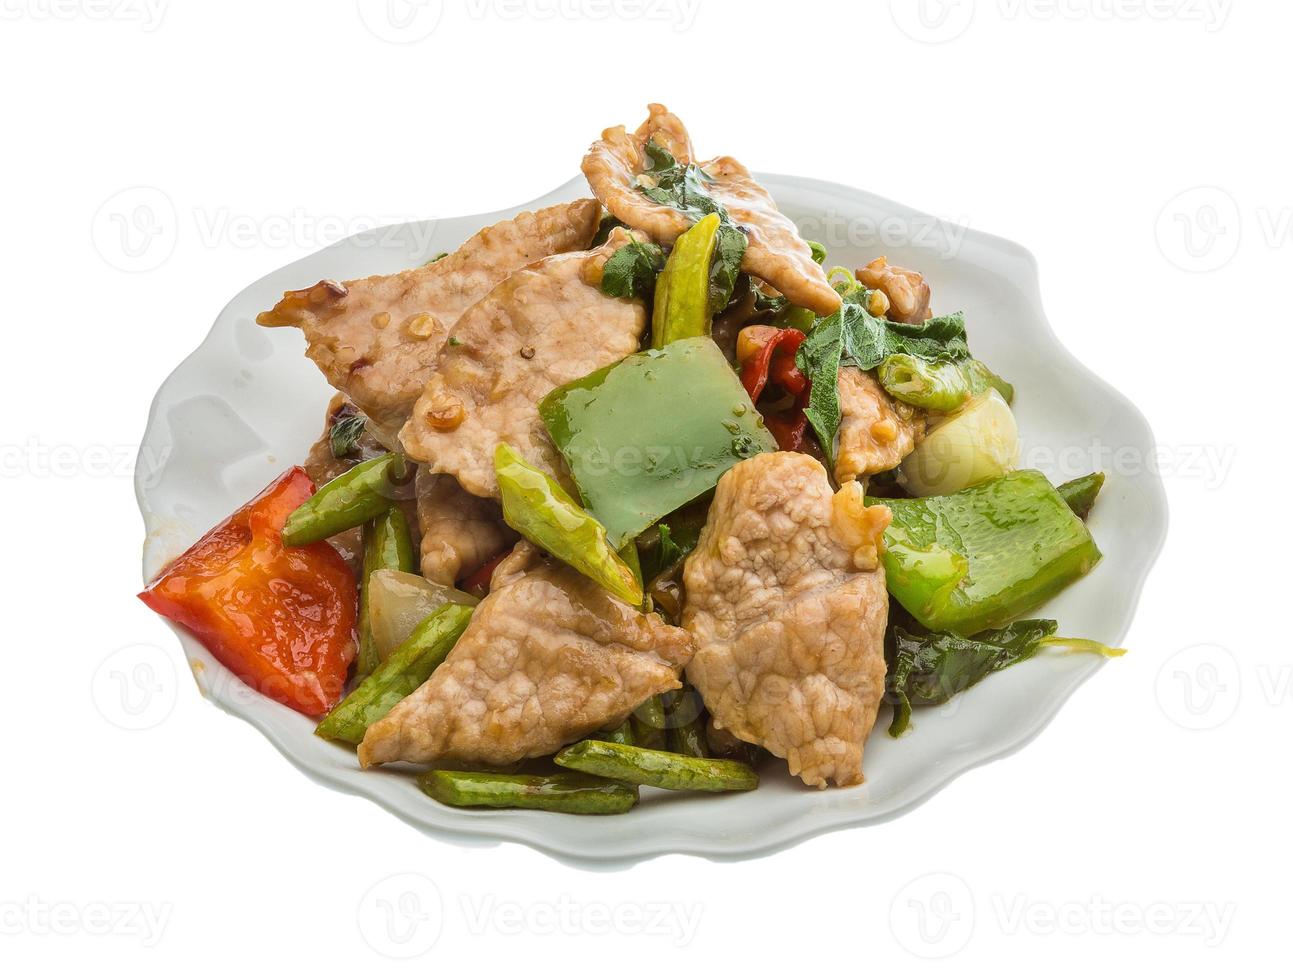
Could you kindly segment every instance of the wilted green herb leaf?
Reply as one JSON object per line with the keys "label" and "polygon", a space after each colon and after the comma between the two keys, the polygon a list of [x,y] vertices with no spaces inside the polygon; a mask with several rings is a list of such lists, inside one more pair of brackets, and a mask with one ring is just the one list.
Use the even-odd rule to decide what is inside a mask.
{"label": "wilted green herb leaf", "polygon": [[805,413],[828,456],[833,458],[835,438],[842,420],[838,392],[838,370],[845,366],[855,366],[864,371],[875,368],[891,355],[905,353],[930,361],[958,361],[969,357],[963,314],[959,312],[929,319],[920,324],[898,323],[873,316],[866,309],[868,290],[858,290],[845,295],[841,310],[818,322],[797,353],[797,366],[812,382],[810,400]]}
{"label": "wilted green herb leaf", "polygon": [[635,297],[649,300],[653,295],[656,277],[663,267],[665,262],[663,250],[658,245],[642,242],[632,242],[619,248],[605,263],[602,276],[601,290],[605,295],[622,298]]}
{"label": "wilted green herb leaf", "polygon": [[977,683],[989,674],[1009,667],[1033,656],[1044,639],[1053,635],[1057,627],[1055,620],[1019,620],[1003,628],[986,630],[967,638],[949,631],[934,631],[920,635],[897,626],[891,629],[886,698],[894,705],[894,713],[888,734],[897,738],[909,727],[912,706],[941,704]]}
{"label": "wilted green herb leaf", "polygon": [[604,213],[600,220],[598,228],[589,247],[596,248],[605,243],[614,229],[618,227],[627,227],[624,223],[610,213]]}
{"label": "wilted green herb leaf", "polygon": [[356,456],[358,452],[358,442],[365,430],[365,420],[361,415],[353,414],[344,417],[335,422],[330,431],[330,446],[332,454],[338,460],[350,459]]}

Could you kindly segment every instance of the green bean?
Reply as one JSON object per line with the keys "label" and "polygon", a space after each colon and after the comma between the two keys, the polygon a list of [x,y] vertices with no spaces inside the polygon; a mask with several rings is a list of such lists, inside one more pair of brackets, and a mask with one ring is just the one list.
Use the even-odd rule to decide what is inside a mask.
{"label": "green bean", "polygon": [[553,759],[558,765],[586,773],[626,782],[673,790],[690,790],[712,792],[756,789],[760,780],[756,772],[744,764],[728,760],[693,758],[676,753],[585,739],[563,750]]}
{"label": "green bean", "polygon": [[666,732],[666,721],[663,703],[659,695],[655,695],[637,707],[632,714],[631,721],[635,744],[649,749],[665,749],[667,741]]}
{"label": "green bean", "polygon": [[386,513],[364,527],[364,553],[360,579],[360,600],[358,625],[359,639],[359,650],[356,663],[356,675],[360,680],[372,673],[380,663],[380,656],[372,633],[368,603],[368,582],[373,572],[382,569],[392,569],[412,573],[414,569],[413,549],[407,520],[401,508],[397,506],[388,508]]}
{"label": "green bean", "polygon": [[1086,519],[1105,481],[1104,472],[1096,472],[1067,482],[1057,488],[1060,495],[1072,511],[1081,519]]}
{"label": "green bean", "polygon": [[697,691],[689,685],[684,685],[681,689],[665,693],[662,697],[666,716],[668,746],[671,751],[694,758],[704,758],[710,755],[702,722],[703,704]]}
{"label": "green bean", "polygon": [[457,807],[525,808],[576,814],[623,814],[637,804],[639,796],[636,786],[572,773],[545,775],[505,774],[443,770],[432,770],[418,776],[418,784],[424,793],[441,803]]}
{"label": "green bean", "polygon": [[357,465],[325,485],[288,517],[283,529],[283,543],[290,548],[322,540],[384,514],[390,506],[398,487],[407,482],[410,468],[402,454],[389,453]]}
{"label": "green bean", "polygon": [[473,609],[465,605],[447,604],[425,619],[407,640],[393,651],[386,661],[366,678],[319,723],[315,733],[323,737],[356,744],[361,743],[368,727],[384,717],[398,703],[419,687],[445,659],[470,621]]}

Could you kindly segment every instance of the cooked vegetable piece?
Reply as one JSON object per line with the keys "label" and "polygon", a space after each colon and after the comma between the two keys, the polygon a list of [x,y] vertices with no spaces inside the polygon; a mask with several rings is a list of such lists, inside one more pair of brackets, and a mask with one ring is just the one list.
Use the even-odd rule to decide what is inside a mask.
{"label": "cooked vegetable piece", "polygon": [[634,241],[620,247],[606,262],[602,271],[601,291],[608,296],[648,299],[654,295],[657,287],[657,277],[665,265],[664,252],[659,246],[648,242]]}
{"label": "cooked vegetable piece", "polygon": [[619,782],[572,773],[536,775],[433,770],[419,775],[417,782],[423,792],[440,803],[457,807],[523,808],[575,814],[616,814],[626,812],[639,802],[638,788]]}
{"label": "cooked vegetable piece", "polygon": [[1102,471],[1093,473],[1061,484],[1057,489],[1059,493],[1073,512],[1081,519],[1086,520],[1105,481],[1105,475]]}
{"label": "cooked vegetable piece", "polygon": [[652,347],[661,348],[676,340],[709,335],[711,322],[710,301],[710,270],[721,220],[718,214],[712,212],[677,239],[662,272],[656,281],[652,321]]}
{"label": "cooked vegetable piece", "polygon": [[676,342],[661,350],[644,351],[551,392],[540,404],[540,414],[553,441],[565,458],[589,511],[605,526],[613,546],[618,548],[661,518],[712,489],[724,472],[742,459],[777,448],[775,442],[719,349],[710,338],[693,338]]}
{"label": "cooked vegetable piece", "polygon": [[392,569],[381,569],[374,572],[368,581],[366,595],[372,633],[379,661],[385,661],[393,651],[406,641],[426,618],[448,603],[474,606],[480,601],[476,596],[431,581],[418,574]]}
{"label": "cooked vegetable piece", "polygon": [[910,354],[889,355],[878,367],[877,376],[882,386],[895,399],[935,412],[950,413],[958,411],[973,397],[991,389],[997,390],[1007,402],[1013,397],[1013,388],[994,374],[978,360],[970,358],[959,361],[928,361]]}
{"label": "cooked vegetable piece", "polygon": [[593,737],[599,740],[620,744],[630,745],[635,744],[631,717],[615,728],[597,732]]}
{"label": "cooked vegetable piece", "polygon": [[732,760],[694,758],[676,753],[585,739],[563,750],[553,759],[558,765],[579,771],[625,782],[672,790],[714,792],[743,791],[756,789],[760,781],[757,773],[747,765]]}
{"label": "cooked vegetable piece", "polygon": [[285,548],[281,535],[284,521],[315,489],[304,469],[297,467],[284,474],[255,498],[201,538],[151,582],[139,598],[154,611],[190,629],[220,662],[257,692],[313,717],[324,713],[340,698],[355,649],[357,592],[354,574],[335,549],[323,542],[299,548]]}
{"label": "cooked vegetable piece", "polygon": [[664,705],[669,749],[679,754],[697,758],[704,758],[710,755],[704,730],[703,717],[703,704],[697,691],[689,685],[684,685],[681,689],[664,693],[661,697]]}
{"label": "cooked vegetable piece", "polygon": [[508,525],[536,545],[604,587],[612,594],[633,605],[641,605],[644,598],[639,577],[616,552],[608,540],[606,530],[595,518],[582,508],[549,476],[531,465],[506,443],[500,443],[495,449],[495,468],[502,498],[504,519]]}
{"label": "cooked vegetable piece", "polygon": [[976,684],[990,673],[998,672],[1032,657],[1041,650],[1049,648],[1068,653],[1094,653],[1111,657],[1121,656],[1126,651],[1093,641],[1052,636],[1058,626],[1054,620],[1018,620],[1004,628],[984,630],[969,638],[946,630],[920,634],[895,626],[891,631],[890,669],[887,679],[887,698],[894,704],[894,715],[888,733],[896,738],[910,726],[911,707],[941,704]]}
{"label": "cooked vegetable piece", "polygon": [[818,322],[797,352],[799,370],[810,380],[812,387],[806,415],[828,456],[833,459],[835,439],[841,422],[838,380],[840,366],[856,366],[865,372],[874,369],[895,354],[908,354],[927,361],[958,361],[969,357],[963,314],[957,313],[931,318],[919,324],[896,323],[873,315],[868,308],[869,290],[856,289],[845,294],[841,310]]}
{"label": "cooked vegetable piece", "polygon": [[316,728],[317,735],[358,745],[369,726],[383,718],[393,707],[419,687],[446,658],[471,619],[472,607],[449,603],[426,619],[400,647],[327,715]]}
{"label": "cooked vegetable piece", "polygon": [[637,543],[642,559],[642,567],[645,580],[648,584],[665,572],[675,570],[696,546],[707,519],[709,508],[709,498],[704,498],[693,502],[668,515],[638,538]]}
{"label": "cooked vegetable piece", "polygon": [[411,489],[411,469],[401,454],[388,453],[357,465],[321,488],[290,515],[283,528],[283,542],[291,548],[323,540],[335,534],[360,525],[385,513],[394,500],[409,496]]}
{"label": "cooked vegetable piece", "polygon": [[652,749],[665,749],[667,744],[666,726],[667,722],[661,695],[654,695],[636,708],[630,717],[633,734],[633,744]]}
{"label": "cooked vegetable piece", "polygon": [[894,713],[888,732],[893,738],[901,735],[909,727],[912,706],[941,704],[977,683],[990,673],[1001,670],[1034,655],[1039,641],[1055,632],[1057,624],[1054,620],[1021,620],[1002,628],[982,631],[969,638],[947,631],[935,631],[922,635],[897,627],[891,629],[891,660],[887,681],[887,699],[893,703]]}
{"label": "cooked vegetable piece", "polygon": [[346,414],[333,424],[329,434],[330,448],[333,455],[337,460],[353,458],[358,452],[360,439],[364,433],[366,426],[366,421],[363,416],[356,414]]}
{"label": "cooked vegetable piece", "polygon": [[379,570],[388,569],[403,572],[412,572],[414,565],[413,550],[407,520],[399,507],[391,507],[387,512],[368,524],[365,529],[363,558],[360,581],[359,650],[356,666],[356,678],[364,678],[376,668],[382,658],[374,637],[371,623],[370,584],[373,573]]}
{"label": "cooked vegetable piece", "polygon": [[1101,556],[1086,527],[1039,471],[1022,470],[950,495],[911,499],[867,499],[868,503],[887,504],[894,517],[885,534],[884,564],[890,593],[926,628],[954,630],[966,635],[1003,625],[1041,604],[1090,570]]}
{"label": "cooked vegetable piece", "polygon": [[723,310],[732,300],[748,243],[746,236],[740,229],[726,221],[719,226],[709,277],[709,313],[711,318]]}
{"label": "cooked vegetable piece", "polygon": [[989,389],[986,393],[978,396],[956,414],[931,427],[923,440],[904,460],[900,469],[901,483],[915,496],[929,496],[950,494],[984,481],[1002,476],[1014,468],[1019,458],[1019,437],[1014,415],[997,390]]}

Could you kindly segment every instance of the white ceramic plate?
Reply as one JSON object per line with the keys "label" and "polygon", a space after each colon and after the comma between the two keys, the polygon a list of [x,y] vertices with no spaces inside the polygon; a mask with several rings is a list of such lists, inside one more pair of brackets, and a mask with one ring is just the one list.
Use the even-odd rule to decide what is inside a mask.
{"label": "white ceramic plate", "polygon": [[[322,783],[369,798],[419,829],[460,842],[520,841],[578,863],[626,862],[675,851],[725,859],[754,855],[830,830],[888,819],[917,804],[961,773],[1019,748],[1039,733],[1072,692],[1101,665],[1095,656],[1043,656],[994,676],[942,708],[916,710],[914,730],[898,741],[887,737],[885,708],[865,752],[866,784],[853,789],[807,790],[775,763],[764,767],[762,786],[754,793],[694,797],[647,791],[640,806],[626,815],[596,818],[522,811],[467,811],[442,806],[421,794],[406,771],[359,771],[354,753],[314,737],[310,720],[247,689],[184,630],[176,630],[203,695],[256,727],[297,767]],[[1166,504],[1161,482],[1148,466],[1154,438],[1134,405],[1076,361],[1053,336],[1042,310],[1034,261],[1026,250],[1000,238],[948,225],[864,191],[804,178],[762,175],[760,179],[807,237],[827,242],[832,262],[855,267],[882,253],[897,264],[921,270],[932,284],[936,310],[965,309],[973,351],[1017,387],[1016,411],[1025,445],[1025,458],[1058,482],[1101,467],[1110,476],[1089,523],[1106,560],[1039,613],[1060,620],[1062,633],[1119,643],[1130,624],[1140,591],[1166,533]],[[221,313],[203,344],[172,373],[155,397],[135,480],[147,534],[144,549],[145,580],[303,455],[318,433],[330,389],[303,354],[304,340],[297,330],[264,330],[253,319],[288,290],[326,278],[347,279],[404,269],[457,246],[478,229],[518,211],[588,195],[580,178],[527,205],[489,214],[400,225],[354,236],[268,275],[239,293]]]}

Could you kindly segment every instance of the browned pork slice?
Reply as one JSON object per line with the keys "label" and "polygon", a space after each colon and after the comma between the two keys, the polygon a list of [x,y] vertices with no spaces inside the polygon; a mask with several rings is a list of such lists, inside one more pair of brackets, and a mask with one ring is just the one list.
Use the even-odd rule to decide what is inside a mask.
{"label": "browned pork slice", "polygon": [[[333,397],[326,411],[323,431],[309,451],[303,465],[317,489],[341,475],[360,462],[381,455],[387,451],[366,428],[359,439],[353,457],[340,459],[333,454],[330,435],[333,425],[342,418],[357,415],[356,409],[342,394]],[[339,533],[328,540],[352,567],[358,570],[362,557],[362,528],[356,527]],[[416,510],[411,497],[398,501],[408,521],[414,548],[418,547],[420,537]]]}
{"label": "browned pork slice", "polygon": [[453,253],[430,264],[391,275],[381,275],[345,282],[324,280],[314,286],[285,293],[277,305],[257,318],[260,325],[301,327],[309,344],[307,352],[333,386],[342,391],[385,433],[397,433],[423,389],[435,359],[460,314],[510,274],[548,255],[587,248],[598,226],[601,210],[596,201],[585,199],[526,213],[481,230]]}
{"label": "browned pork slice", "polygon": [[434,472],[452,474],[467,491],[478,496],[497,497],[498,491],[493,462],[495,447],[507,441],[529,461],[551,473],[560,473],[563,465],[539,417],[538,402],[553,389],[635,352],[647,319],[641,300],[608,297],[599,288],[601,266],[614,251],[631,240],[629,233],[618,227],[603,246],[595,250],[554,255],[512,275],[464,314],[454,329],[455,344],[446,346],[399,437],[407,453]]}
{"label": "browned pork slice", "polygon": [[451,587],[459,578],[474,571],[514,542],[518,536],[503,522],[501,508],[496,501],[466,493],[452,476],[431,473],[420,467],[416,482],[418,519],[421,530],[421,570],[424,578]]}
{"label": "browned pork slice", "polygon": [[882,292],[889,306],[883,316],[896,322],[918,324],[931,317],[930,304],[931,289],[920,273],[900,267],[888,265],[886,257],[881,256],[856,272],[859,281],[868,288]]}
{"label": "browned pork slice", "polygon": [[875,721],[885,684],[883,641],[888,605],[883,568],[878,564],[880,537],[891,516],[887,507],[865,507],[861,484],[850,483],[833,496],[825,469],[808,455],[782,452],[759,455],[738,464],[722,477],[697,547],[685,566],[686,600],[681,623],[696,639],[697,651],[686,674],[700,692],[716,726],[788,760],[790,772],[811,785],[861,783],[863,747]]}
{"label": "browned pork slice", "polygon": [[[707,192],[727,209],[730,219],[747,234],[748,245],[741,268],[769,283],[795,303],[827,316],[839,308],[841,300],[792,222],[778,210],[769,193],[755,181],[748,170],[733,158],[724,156],[697,164],[704,173]],[[645,231],[659,242],[669,244],[690,227],[693,219],[669,206],[654,202],[644,195],[638,185],[648,164],[644,148],[651,139],[668,150],[684,165],[693,161],[690,139],[680,120],[660,104],[650,104],[648,120],[632,135],[621,126],[607,129],[584,157],[582,169],[595,195],[614,216],[631,227]]]}
{"label": "browned pork slice", "polygon": [[896,468],[924,437],[925,417],[922,411],[892,398],[872,375],[855,367],[846,367],[840,370],[838,387],[841,412],[838,449],[834,469],[836,481],[840,484]]}
{"label": "browned pork slice", "polygon": [[680,687],[679,672],[693,656],[693,642],[686,632],[623,603],[573,569],[539,557],[535,549],[523,542],[496,571],[491,592],[475,611],[470,624],[446,660],[425,683],[368,730],[358,752],[364,767],[399,760],[421,763],[443,760],[500,765],[550,754],[600,728],[621,723],[637,705],[656,694]]}

